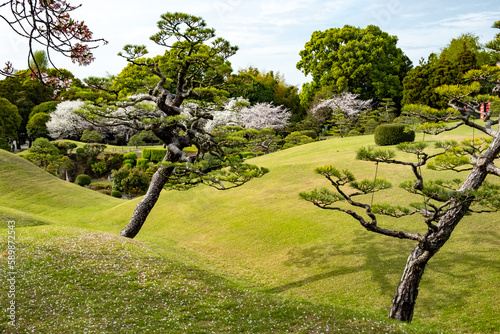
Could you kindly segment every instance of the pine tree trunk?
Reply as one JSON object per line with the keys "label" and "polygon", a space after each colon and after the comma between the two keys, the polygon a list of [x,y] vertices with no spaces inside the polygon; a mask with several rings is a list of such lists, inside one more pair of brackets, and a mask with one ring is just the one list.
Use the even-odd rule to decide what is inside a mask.
{"label": "pine tree trunk", "polygon": [[159,198],[162,189],[168,179],[170,173],[167,169],[162,167],[153,175],[150,185],[146,194],[136,207],[133,215],[131,219],[127,225],[120,233],[120,235],[126,237],[130,238],[134,238],[138,233],[142,227],[146,219]]}
{"label": "pine tree trunk", "polygon": [[424,250],[418,245],[413,250],[408,258],[406,266],[395,295],[389,317],[400,321],[411,322],[413,317],[414,309],[418,294],[419,283],[424,273],[425,267],[427,263],[432,256],[429,252]]}
{"label": "pine tree trunk", "polygon": [[[471,204],[471,200],[464,201],[456,201],[451,204],[449,209],[446,213],[439,221],[436,227],[437,229],[427,234],[425,243],[417,245],[409,255],[405,269],[397,289],[390,312],[389,317],[400,321],[411,322],[413,316],[415,303],[418,295],[418,289],[420,281],[424,273],[425,267],[432,256],[437,253],[450,237],[455,228],[467,212]],[[487,166],[491,163],[500,150],[500,138],[496,137],[489,148],[478,161],[460,188],[461,191],[472,190],[478,189],[484,181],[488,173]]]}
{"label": "pine tree trunk", "polygon": [[[165,184],[173,171],[173,168],[160,167],[153,176],[147,192],[142,200],[138,204],[131,219],[125,228],[120,233],[121,236],[133,238],[138,234],[149,214],[156,203]],[[178,159],[178,155],[169,150],[165,156],[164,161],[175,161]]]}

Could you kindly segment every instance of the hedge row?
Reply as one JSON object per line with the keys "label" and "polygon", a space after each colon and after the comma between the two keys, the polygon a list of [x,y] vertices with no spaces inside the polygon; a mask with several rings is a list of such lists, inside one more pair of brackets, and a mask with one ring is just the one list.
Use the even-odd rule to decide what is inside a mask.
{"label": "hedge row", "polygon": [[143,159],[147,159],[153,162],[158,162],[162,161],[166,154],[167,150],[167,149],[144,148],[142,151],[142,155],[141,158]]}
{"label": "hedge row", "polygon": [[415,131],[408,129],[406,125],[402,124],[383,124],[378,126],[375,130],[374,137],[376,144],[381,146],[394,145],[405,142],[413,142],[415,139]]}

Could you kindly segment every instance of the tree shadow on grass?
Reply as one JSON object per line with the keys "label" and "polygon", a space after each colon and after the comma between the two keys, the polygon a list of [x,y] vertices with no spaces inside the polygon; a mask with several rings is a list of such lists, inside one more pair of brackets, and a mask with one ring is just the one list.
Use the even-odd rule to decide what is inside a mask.
{"label": "tree shadow on grass", "polygon": [[[485,274],[497,277],[500,266],[500,259],[498,255],[499,233],[492,231],[487,234],[483,232],[469,232],[454,243],[438,252],[428,265],[420,287],[421,295],[417,301],[416,310],[423,317],[436,317],[441,320],[447,314],[459,314],[449,319],[450,325],[458,319],[475,331],[498,329],[500,321],[489,315],[484,316],[488,321],[479,320],[473,314],[469,315],[467,310],[475,310],[475,312],[496,314],[499,305],[495,298],[489,302],[477,302],[477,305],[470,305],[470,300],[479,300],[483,294],[495,294],[495,284],[487,283],[487,277],[480,280],[475,276]],[[392,239],[364,231],[360,231],[351,242],[323,244],[307,248],[295,248],[290,251],[283,265],[301,268],[317,268],[317,271],[324,270],[323,272],[266,290],[270,293],[280,293],[331,278],[363,271],[370,275],[371,281],[377,283],[381,295],[386,296],[388,305],[396,290],[399,279],[404,270],[407,258],[416,243],[406,240]],[[463,244],[474,245],[474,252],[458,246]],[[476,298],[473,294],[479,294]]]}
{"label": "tree shadow on grass", "polygon": [[[329,271],[266,290],[272,293],[280,293],[294,288],[298,288],[308,284],[338,276],[364,271],[371,275],[371,279],[378,284],[381,293],[392,298],[398,281],[389,279],[389,275],[402,273],[404,268],[406,259],[413,246],[411,243],[398,240],[393,240],[361,230],[351,242],[339,243],[330,243],[302,249],[295,248],[290,251],[283,265],[304,268],[314,268],[323,269]],[[339,257],[344,258],[340,261],[346,261],[346,265],[339,266]]]}

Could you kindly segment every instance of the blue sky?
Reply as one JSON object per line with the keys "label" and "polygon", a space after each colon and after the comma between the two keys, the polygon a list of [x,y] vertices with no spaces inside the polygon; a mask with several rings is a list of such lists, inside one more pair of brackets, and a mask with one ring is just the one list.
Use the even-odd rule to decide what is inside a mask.
{"label": "blue sky", "polygon": [[[73,15],[74,19],[84,20],[97,37],[103,37],[110,43],[95,51],[96,61],[89,66],[80,67],[65,59],[53,57],[58,66],[70,70],[79,78],[119,73],[127,63],[116,55],[125,44],[146,44],[151,56],[164,53],[164,49],[154,45],[148,38],[157,31],[156,24],[161,13],[179,11],[203,17],[209,27],[215,28],[217,35],[226,39],[241,49],[230,60],[235,71],[252,65],[262,70],[280,72],[289,84],[300,86],[309,80],[296,67],[300,52],[314,31],[350,25],[364,28],[370,24],[377,25],[384,31],[399,38],[398,45],[416,66],[421,57],[426,58],[432,52],[439,52],[453,38],[465,33],[475,33],[483,44],[490,41],[499,30],[490,28],[494,22],[500,19],[500,5],[498,0],[455,1],[361,0],[335,0],[331,1],[317,0],[218,0],[214,1],[192,0],[176,1],[166,0],[69,0],[71,4],[84,4]],[[2,22],[0,26],[0,63],[10,60],[16,68],[26,68],[26,41],[18,37]]]}

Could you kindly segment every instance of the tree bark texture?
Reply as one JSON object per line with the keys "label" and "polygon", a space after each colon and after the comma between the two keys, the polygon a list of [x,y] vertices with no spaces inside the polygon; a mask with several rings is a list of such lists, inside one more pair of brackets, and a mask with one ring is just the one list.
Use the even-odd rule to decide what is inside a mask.
{"label": "tree bark texture", "polygon": [[[150,185],[146,194],[136,207],[133,215],[126,227],[120,232],[120,235],[129,238],[134,238],[139,232],[158,199],[163,188],[173,170],[172,168],[160,167],[157,172],[153,176]],[[164,161],[173,161],[177,158],[176,154],[169,150],[165,156]]]}
{"label": "tree bark texture", "polygon": [[[446,214],[439,220],[436,231],[429,231],[426,235],[425,242],[418,244],[409,255],[404,272],[398,286],[396,294],[394,298],[389,317],[400,321],[411,322],[418,293],[418,287],[426,265],[432,256],[437,253],[450,237],[455,228],[467,212],[473,200],[460,200],[456,199],[451,205]],[[477,159],[477,162],[472,170],[462,185],[459,191],[475,190],[480,187],[488,174],[488,168],[493,162],[500,150],[500,136],[497,136],[483,155]]]}
{"label": "tree bark texture", "polygon": [[402,321],[411,322],[413,317],[414,309],[418,294],[418,289],[420,281],[424,273],[425,267],[432,255],[417,245],[409,255],[405,269],[401,279],[395,296],[393,299],[392,307],[389,316],[391,318]]}

